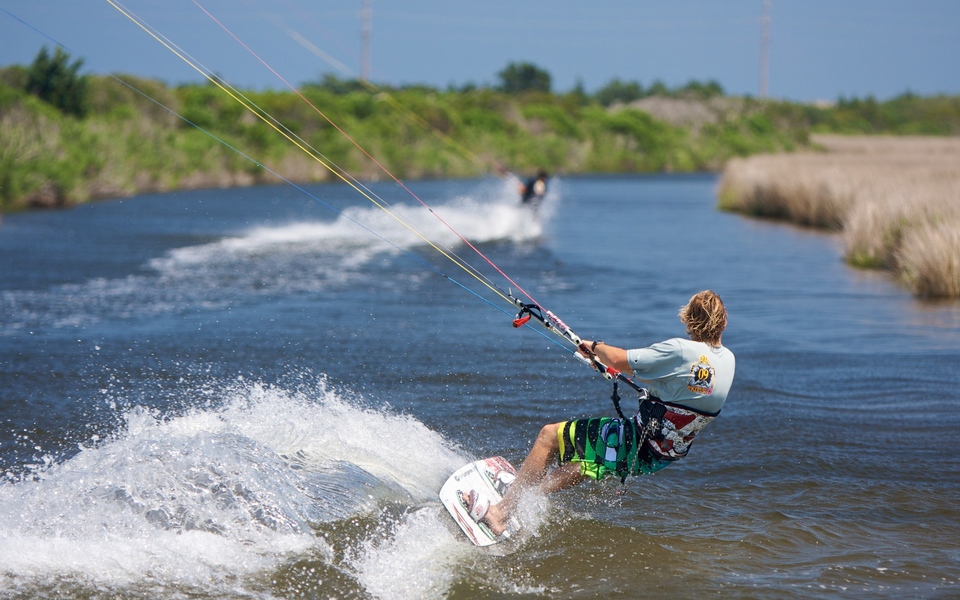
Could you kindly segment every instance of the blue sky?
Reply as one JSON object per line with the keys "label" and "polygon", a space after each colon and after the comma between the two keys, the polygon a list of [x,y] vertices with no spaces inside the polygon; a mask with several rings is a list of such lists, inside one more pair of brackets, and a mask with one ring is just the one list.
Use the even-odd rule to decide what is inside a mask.
{"label": "blue sky", "polygon": [[[371,77],[373,83],[401,84],[422,83],[438,87],[498,83],[497,73],[510,62],[530,61],[552,74],[554,91],[567,91],[579,81],[591,93],[615,78],[649,84],[658,79],[672,87],[694,80],[719,82],[729,94],[759,95],[761,0],[612,0],[596,2],[557,0],[454,2],[435,0],[372,0]],[[852,96],[886,99],[908,91],[923,95],[960,93],[960,0],[771,0],[768,95],[796,101],[832,100]],[[352,78],[360,75],[361,0],[196,0],[293,85],[316,80],[326,73]],[[85,72],[121,72],[156,78],[172,84],[201,80],[201,76],[104,0],[0,0],[0,6],[66,46],[72,55],[85,58]],[[202,64],[237,86],[282,89],[286,86],[190,0],[126,0],[121,4],[177,44]],[[29,64],[48,39],[0,11],[0,65]]]}

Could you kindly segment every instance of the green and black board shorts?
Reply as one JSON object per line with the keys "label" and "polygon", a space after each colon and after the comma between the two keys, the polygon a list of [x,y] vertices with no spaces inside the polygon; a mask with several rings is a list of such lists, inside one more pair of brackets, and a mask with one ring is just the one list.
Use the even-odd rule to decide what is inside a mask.
{"label": "green and black board shorts", "polygon": [[558,431],[560,465],[567,462],[580,463],[580,474],[599,481],[612,472],[623,478],[630,475],[648,474],[661,470],[671,463],[654,457],[648,447],[644,447],[637,451],[638,430],[633,419],[624,419],[604,417],[575,420],[562,423]]}

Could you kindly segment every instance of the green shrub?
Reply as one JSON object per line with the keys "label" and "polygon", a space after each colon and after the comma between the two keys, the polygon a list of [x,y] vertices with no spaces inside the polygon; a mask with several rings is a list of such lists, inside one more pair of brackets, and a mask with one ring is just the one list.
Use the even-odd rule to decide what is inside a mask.
{"label": "green shrub", "polygon": [[628,104],[641,98],[644,97],[644,91],[641,85],[636,82],[623,82],[618,78],[614,78],[605,86],[596,92],[594,99],[604,106],[609,106],[615,103],[619,103]]}
{"label": "green shrub", "polygon": [[551,132],[561,136],[573,139],[581,139],[583,134],[576,120],[575,115],[570,114],[562,107],[550,104],[531,104],[523,107],[522,111],[524,118],[541,120],[549,126]]}
{"label": "green shrub", "polygon": [[511,63],[497,74],[501,82],[499,90],[507,94],[517,94],[532,91],[538,91],[546,93],[551,92],[552,77],[548,72],[531,63],[523,62],[519,63]]}
{"label": "green shrub", "polygon": [[52,58],[44,45],[39,52],[27,73],[26,91],[53,105],[66,114],[82,117],[87,113],[87,79],[77,73],[83,64],[83,59],[78,59],[69,65],[70,56],[59,46]]}
{"label": "green shrub", "polygon": [[[500,89],[472,86],[441,91],[422,86],[378,89],[368,83],[331,77],[302,88],[303,97],[288,91],[243,92],[258,113],[270,115],[333,163],[359,177],[383,176],[374,162],[328,122],[328,118],[399,177],[473,176],[491,172],[501,165],[520,173],[543,167],[553,172],[639,172],[717,170],[733,157],[808,148],[810,131],[960,134],[960,97],[921,98],[908,93],[889,101],[844,99],[831,107],[744,98],[714,101],[722,92],[719,84],[694,82],[672,89],[657,80],[649,86],[615,79],[591,97],[580,84],[571,92],[556,95],[549,91],[549,73],[523,62],[504,69]],[[80,61],[42,51],[32,68],[8,67],[0,70],[0,211],[16,208],[38,194],[77,203],[93,196],[171,189],[189,178],[193,185],[225,180],[224,174],[266,178],[264,170],[181,120],[171,110],[269,167],[289,166],[293,177],[314,180],[322,169],[286,138],[214,84],[169,86],[157,81],[129,76],[79,78]],[[674,126],[636,109],[610,109],[606,105],[629,102],[651,94],[703,101],[716,118]],[[79,88],[62,83],[85,81],[86,118],[26,93],[28,79],[52,65],[50,79],[76,94]]]}

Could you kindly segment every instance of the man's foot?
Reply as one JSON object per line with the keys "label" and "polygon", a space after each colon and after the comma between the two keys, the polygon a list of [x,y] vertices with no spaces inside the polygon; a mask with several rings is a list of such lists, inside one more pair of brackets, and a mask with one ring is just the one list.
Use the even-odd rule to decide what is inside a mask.
{"label": "man's foot", "polygon": [[502,513],[502,502],[489,506],[483,519],[483,521],[494,535],[497,536],[501,535],[507,529],[506,524],[508,517],[509,516]]}
{"label": "man's foot", "polygon": [[489,507],[488,502],[481,500],[478,493],[472,489],[466,492],[458,491],[458,497],[460,502],[470,515],[473,520],[478,523],[483,521]]}

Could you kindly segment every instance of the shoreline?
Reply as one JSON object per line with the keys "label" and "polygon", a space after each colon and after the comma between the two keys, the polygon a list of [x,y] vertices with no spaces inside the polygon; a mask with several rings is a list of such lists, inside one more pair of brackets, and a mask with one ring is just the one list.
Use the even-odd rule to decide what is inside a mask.
{"label": "shoreline", "polygon": [[845,262],[855,267],[886,270],[901,284],[919,298],[960,298],[960,137],[939,138],[919,137],[811,135],[811,141],[820,151],[789,154],[761,155],[729,161],[718,183],[718,206],[723,210],[792,222],[799,225],[838,231],[843,241]]}

